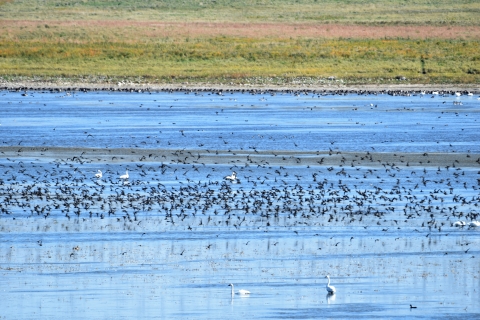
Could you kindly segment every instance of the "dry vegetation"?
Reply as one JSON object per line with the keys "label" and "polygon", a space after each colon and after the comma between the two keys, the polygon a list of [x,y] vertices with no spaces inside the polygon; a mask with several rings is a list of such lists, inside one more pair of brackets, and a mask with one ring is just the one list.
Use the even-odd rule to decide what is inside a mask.
{"label": "dry vegetation", "polygon": [[0,20],[0,40],[30,41],[35,40],[84,43],[101,41],[138,43],[163,41],[165,38],[176,39],[216,37],[221,36],[233,37],[256,38],[272,37],[279,38],[288,38],[365,39],[399,38],[406,39],[443,39],[466,40],[480,40],[480,26],[418,26],[412,25],[390,26],[323,24],[299,23],[276,23],[272,22],[264,23],[206,22],[172,22],[152,21],[84,20],[61,21],[57,20]]}
{"label": "dry vegetation", "polygon": [[384,0],[359,2],[301,0],[295,1],[190,1],[144,1],[140,7],[135,1],[25,1],[0,2],[0,73],[3,78],[12,79],[23,76],[51,79],[57,77],[102,79],[99,81],[117,81],[124,78],[156,83],[169,82],[254,82],[285,83],[300,78],[318,82],[332,75],[348,83],[386,83],[405,76],[412,83],[480,83],[480,24],[477,20],[480,5],[472,1],[455,2],[451,1],[402,3]]}

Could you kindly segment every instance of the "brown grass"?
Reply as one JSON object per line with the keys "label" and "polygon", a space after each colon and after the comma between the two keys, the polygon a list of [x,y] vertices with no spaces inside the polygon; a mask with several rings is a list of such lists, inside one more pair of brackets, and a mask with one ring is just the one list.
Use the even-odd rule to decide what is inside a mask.
{"label": "brown grass", "polygon": [[[103,35],[107,36],[109,41],[136,42],[140,39],[148,40],[168,37],[173,38],[225,36],[256,38],[272,37],[279,38],[300,37],[333,39],[337,38],[376,39],[388,38],[419,39],[458,39],[471,40],[480,39],[480,26],[373,26],[330,24],[316,24],[300,23],[296,24],[274,23],[245,23],[173,22],[138,21],[100,21],[96,20],[82,21],[50,21],[0,20],[0,29],[7,30],[10,37],[28,37],[28,32],[41,28],[53,28],[60,29],[66,32],[80,30],[87,32],[95,30],[99,36]],[[136,33],[135,37],[131,40],[131,32]],[[5,37],[5,33],[0,38]]]}

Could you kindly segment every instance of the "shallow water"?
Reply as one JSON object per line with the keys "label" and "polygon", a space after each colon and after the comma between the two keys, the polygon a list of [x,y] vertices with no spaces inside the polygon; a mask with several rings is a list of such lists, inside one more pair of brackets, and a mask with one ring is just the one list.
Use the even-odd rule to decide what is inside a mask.
{"label": "shallow water", "polygon": [[477,97],[435,96],[420,95],[404,97],[385,95],[351,95],[277,94],[273,96],[269,94],[227,93],[221,96],[209,93],[126,93],[102,92],[74,93],[29,92],[25,97],[18,93],[2,92],[2,116],[1,123],[2,145],[16,145],[126,148],[211,149],[254,150],[323,150],[336,149],[344,151],[413,152],[479,152],[478,136],[479,104]]}
{"label": "shallow water", "polygon": [[[480,104],[476,97],[426,96],[277,94],[271,95],[189,93],[39,92],[1,92],[0,131],[3,156],[0,160],[0,196],[2,200],[0,218],[1,317],[15,319],[87,318],[217,319],[232,318],[292,318],[479,317],[480,230],[452,227],[453,221],[478,219],[479,209],[478,174]],[[249,297],[231,297],[229,283],[252,292]],[[325,274],[330,274],[338,293],[327,297]],[[241,182],[231,184],[222,178],[236,170]],[[117,178],[128,169],[130,177],[127,183]],[[98,168],[103,171],[103,179],[93,178]]]}

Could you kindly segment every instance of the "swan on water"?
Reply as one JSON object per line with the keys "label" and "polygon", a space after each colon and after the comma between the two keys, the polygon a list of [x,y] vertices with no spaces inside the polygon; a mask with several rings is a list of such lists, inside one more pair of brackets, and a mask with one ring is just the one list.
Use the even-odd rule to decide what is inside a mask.
{"label": "swan on water", "polygon": [[129,177],[128,170],[126,170],[126,174],[124,175],[122,175],[118,178],[123,179],[128,179]]}
{"label": "swan on water", "polygon": [[473,221],[468,224],[470,228],[475,228],[480,227],[480,222],[478,221]]}
{"label": "swan on water", "polygon": [[326,289],[329,294],[334,294],[336,292],[336,288],[335,287],[330,285],[330,278],[328,274],[325,278],[329,279],[328,280],[328,282],[326,286]]}
{"label": "swan on water", "polygon": [[457,221],[452,225],[455,227],[462,227],[466,225],[465,221]]}
{"label": "swan on water", "polygon": [[98,171],[95,175],[96,178],[102,178],[103,175],[101,170],[98,170]]}
{"label": "swan on water", "polygon": [[224,178],[231,181],[235,181],[236,179],[236,172],[232,172],[232,174],[233,175],[227,176]]}
{"label": "swan on water", "polygon": [[[243,289],[240,289],[237,293],[237,294],[242,295],[249,295],[250,293],[251,292]],[[227,285],[230,286],[231,286],[231,292],[232,296],[235,294],[234,289],[234,285],[232,284]]]}

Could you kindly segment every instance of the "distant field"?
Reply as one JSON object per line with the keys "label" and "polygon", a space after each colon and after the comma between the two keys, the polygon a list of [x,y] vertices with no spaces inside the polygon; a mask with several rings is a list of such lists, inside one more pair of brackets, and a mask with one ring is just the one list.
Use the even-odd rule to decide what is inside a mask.
{"label": "distant field", "polygon": [[80,19],[93,20],[106,19],[111,20],[172,21],[190,22],[194,21],[241,22],[290,22],[329,23],[379,25],[402,25],[406,24],[425,25],[479,25],[480,2],[473,0],[415,0],[411,1],[387,0],[223,0],[80,0],[64,1],[60,0],[0,0],[3,5],[0,17],[6,19],[76,20]]}
{"label": "distant field", "polygon": [[184,82],[287,83],[295,79],[318,82],[332,76],[347,83],[389,83],[405,76],[410,83],[480,83],[480,1],[358,1],[282,0],[150,1],[34,1],[30,0],[16,1],[0,0],[0,77],[13,80],[23,76],[50,79],[57,77],[89,79],[93,81],[115,81],[126,79],[139,82],[170,83]]}

